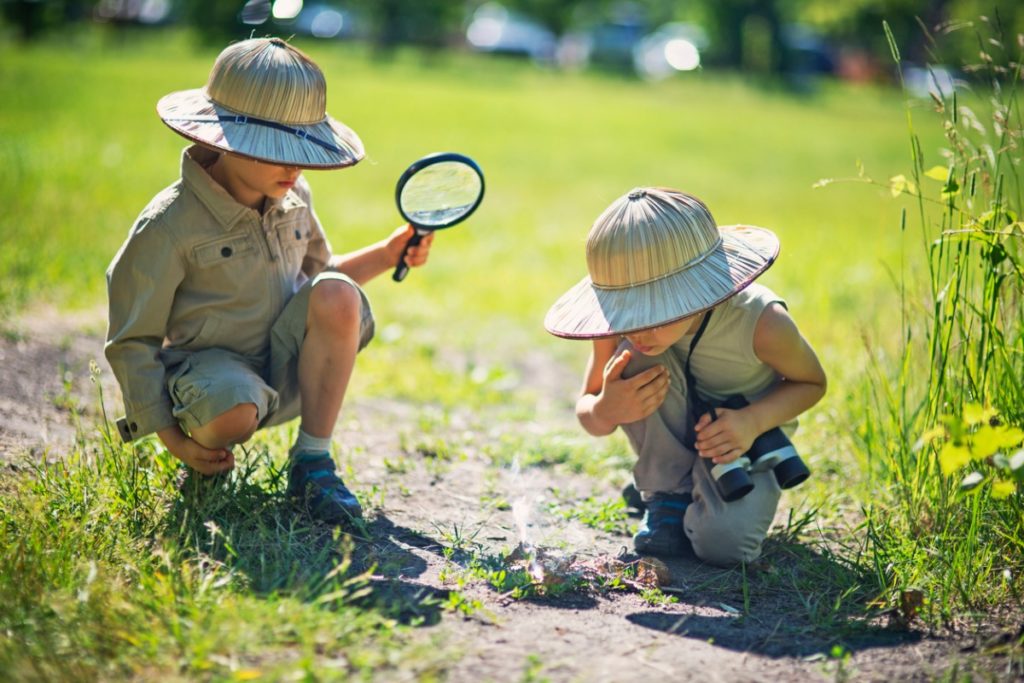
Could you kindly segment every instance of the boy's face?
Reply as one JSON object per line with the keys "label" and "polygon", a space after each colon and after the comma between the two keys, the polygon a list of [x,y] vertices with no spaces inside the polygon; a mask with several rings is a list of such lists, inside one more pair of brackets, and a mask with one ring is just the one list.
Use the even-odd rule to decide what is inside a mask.
{"label": "boy's face", "polygon": [[228,154],[222,154],[218,162],[224,172],[225,187],[232,196],[241,203],[252,206],[257,198],[261,203],[264,196],[274,199],[282,199],[295,184],[302,172],[298,167],[271,164]]}
{"label": "boy's face", "polygon": [[632,344],[635,350],[645,355],[654,356],[665,352],[670,347],[680,340],[683,336],[695,329],[703,315],[700,314],[664,325],[635,332],[624,335],[627,340]]}

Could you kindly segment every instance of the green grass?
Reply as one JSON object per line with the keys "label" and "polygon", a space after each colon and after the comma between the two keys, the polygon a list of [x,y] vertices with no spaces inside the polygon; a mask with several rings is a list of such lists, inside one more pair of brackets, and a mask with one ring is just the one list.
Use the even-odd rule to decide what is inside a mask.
{"label": "green grass", "polygon": [[146,441],[136,448],[112,443],[109,434],[51,464],[40,465],[30,476],[4,478],[0,500],[0,617],[0,666],[9,680],[102,680],[144,678],[196,680],[407,678],[437,679],[448,665],[449,655],[440,644],[411,638],[409,626],[423,621],[407,615],[440,607],[383,600],[369,578],[371,568],[353,563],[353,538],[301,522],[283,498],[280,467],[261,450],[250,452],[245,465],[231,477],[205,480],[184,477],[173,458]]}
{"label": "green grass", "polygon": [[1021,106],[1021,46],[1000,49],[983,34],[978,37],[994,55],[994,62],[979,69],[990,86],[991,98],[979,106],[953,98],[928,117],[907,115],[908,135],[914,141],[923,124],[943,128],[948,139],[949,159],[936,168],[915,154],[907,176],[913,184],[904,190],[919,201],[906,222],[910,240],[920,239],[921,247],[910,247],[907,254],[925,257],[926,277],[901,280],[903,316],[900,328],[904,342],[894,364],[876,367],[861,388],[868,419],[857,430],[869,476],[889,485],[891,495],[869,504],[867,529],[878,584],[889,601],[906,590],[920,590],[933,620],[952,620],[965,609],[1020,602],[1024,587],[1024,403],[1024,225],[1024,183],[1020,168],[1024,128]]}

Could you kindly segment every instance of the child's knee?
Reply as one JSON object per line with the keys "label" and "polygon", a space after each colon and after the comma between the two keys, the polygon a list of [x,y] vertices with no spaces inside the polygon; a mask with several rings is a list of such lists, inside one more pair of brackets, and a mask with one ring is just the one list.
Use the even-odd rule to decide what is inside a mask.
{"label": "child's knee", "polygon": [[724,516],[702,520],[697,525],[686,524],[686,532],[691,541],[695,555],[704,562],[720,566],[731,566],[744,562],[752,562],[760,556],[765,533],[743,522]]}
{"label": "child's knee", "polygon": [[258,407],[253,403],[241,403],[220,414],[207,423],[193,431],[192,438],[207,448],[219,448],[232,444],[243,443],[253,436],[259,425]]}
{"label": "child's knee", "polygon": [[310,293],[309,308],[309,318],[312,323],[321,325],[332,326],[355,325],[357,330],[360,321],[362,304],[360,295],[356,288],[344,280],[334,279],[325,279],[315,284]]}

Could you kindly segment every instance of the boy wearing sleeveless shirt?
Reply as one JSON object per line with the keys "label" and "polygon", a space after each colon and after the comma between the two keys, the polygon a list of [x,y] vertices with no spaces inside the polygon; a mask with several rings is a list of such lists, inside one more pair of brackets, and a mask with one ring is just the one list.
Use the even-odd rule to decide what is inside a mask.
{"label": "boy wearing sleeveless shirt", "polygon": [[[826,391],[826,376],[813,350],[800,333],[782,300],[767,288],[752,282],[774,262],[780,246],[773,232],[750,226],[718,226],[701,200],[677,190],[642,187],[618,199],[597,219],[589,234],[586,247],[589,276],[563,295],[548,313],[544,325],[555,336],[592,340],[593,346],[575,412],[584,429],[595,436],[609,435],[621,426],[637,456],[633,478],[647,508],[644,524],[633,540],[638,553],[668,556],[693,556],[712,564],[725,565],[756,560],[775,514],[781,491],[771,471],[756,464],[749,470],[753,491],[727,503],[702,458],[717,466],[732,463],[748,453],[754,440],[776,427],[791,435],[798,416],[819,401]],[[739,408],[720,407],[693,416],[695,399],[714,406],[739,395],[749,404]]]}

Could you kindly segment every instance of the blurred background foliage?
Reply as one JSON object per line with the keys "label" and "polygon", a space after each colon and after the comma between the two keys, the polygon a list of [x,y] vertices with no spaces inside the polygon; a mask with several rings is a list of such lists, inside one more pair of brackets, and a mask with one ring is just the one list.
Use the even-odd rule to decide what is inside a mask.
{"label": "blurred background foliage", "polygon": [[700,64],[777,75],[829,74],[852,80],[885,80],[891,73],[881,21],[887,20],[908,64],[962,64],[976,58],[980,49],[973,34],[964,33],[961,40],[935,40],[984,15],[1010,36],[1024,32],[1024,4],[1016,0],[695,0],[504,0],[500,3],[481,0],[79,0],[1,0],[4,34],[27,42],[71,24],[95,20],[119,27],[179,24],[190,26],[199,40],[212,46],[255,35],[307,34],[318,38],[361,40],[373,44],[377,58],[387,58],[398,45],[417,45],[428,49],[463,48],[529,57],[546,64],[568,68],[596,66],[651,76],[637,51],[658,38],[682,38],[693,44]]}

